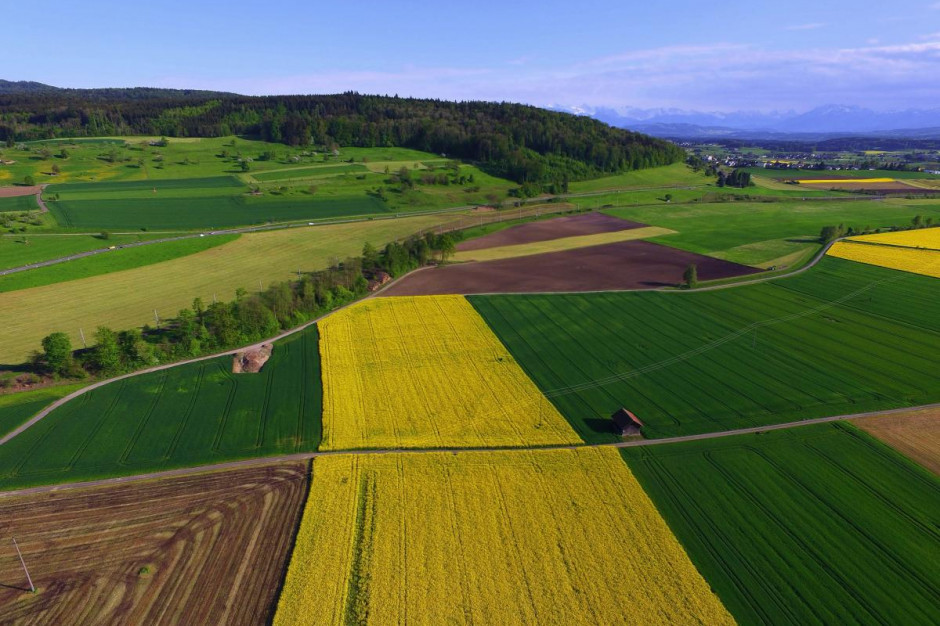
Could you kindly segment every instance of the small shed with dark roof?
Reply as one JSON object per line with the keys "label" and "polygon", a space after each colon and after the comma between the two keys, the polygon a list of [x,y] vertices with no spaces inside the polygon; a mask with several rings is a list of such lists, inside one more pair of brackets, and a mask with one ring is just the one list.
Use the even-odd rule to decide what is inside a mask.
{"label": "small shed with dark roof", "polygon": [[630,411],[625,408],[621,408],[611,416],[616,430],[622,437],[641,435],[641,429],[643,425],[642,421],[638,418]]}

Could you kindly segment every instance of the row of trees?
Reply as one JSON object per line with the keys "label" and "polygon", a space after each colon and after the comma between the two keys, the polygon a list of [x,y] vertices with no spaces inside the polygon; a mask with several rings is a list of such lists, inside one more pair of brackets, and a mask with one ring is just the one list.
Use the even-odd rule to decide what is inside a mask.
{"label": "row of trees", "polygon": [[190,358],[256,342],[307,322],[362,296],[379,283],[383,272],[395,277],[434,261],[444,262],[453,253],[459,234],[427,235],[389,244],[380,250],[366,243],[360,256],[334,262],[328,269],[305,274],[296,280],[273,284],[261,293],[251,294],[240,288],[232,301],[207,303],[196,297],[190,308],[180,310],[176,317],[163,323],[160,327],[118,331],[102,326],[95,332],[93,348],[75,351],[66,332],[53,333],[42,339],[42,351],[35,354],[32,361],[34,372],[59,377],[109,376],[167,362]]}
{"label": "row of trees", "polygon": [[843,223],[836,225],[828,225],[823,227],[820,232],[819,239],[821,243],[826,244],[844,236],[849,236],[865,234],[873,232],[880,232],[883,230],[902,230],[912,228],[916,229],[933,227],[934,221],[933,217],[920,215],[915,215],[911,221],[911,226],[905,227],[893,226],[887,229],[874,229],[872,226],[868,225],[863,228],[859,227],[847,226]]}
{"label": "row of trees", "polygon": [[359,95],[247,97],[223,94],[151,95],[147,92],[95,90],[60,91],[0,96],[0,140],[17,141],[67,137],[144,134],[150,135],[210,137],[243,134],[290,145],[338,145],[364,147],[407,147],[477,162],[488,172],[522,184],[555,185],[611,173],[669,164],[684,159],[684,151],[672,143],[613,127],[587,117],[554,112],[525,105],[481,102],[450,102],[438,100]]}

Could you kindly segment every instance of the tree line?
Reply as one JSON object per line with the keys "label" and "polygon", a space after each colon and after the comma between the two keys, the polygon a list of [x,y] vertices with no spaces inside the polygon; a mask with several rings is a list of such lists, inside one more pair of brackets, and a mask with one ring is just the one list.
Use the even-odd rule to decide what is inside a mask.
{"label": "tree line", "polygon": [[603,175],[670,164],[686,157],[683,149],[669,142],[610,126],[594,119],[517,104],[470,101],[463,102],[364,95],[352,92],[322,96],[278,96],[256,97],[198,92],[173,95],[132,90],[58,90],[33,93],[0,95],[0,141],[11,142],[60,138],[135,135],[182,137],[211,137],[243,135],[286,144],[367,147],[405,147],[477,162],[487,172],[521,184],[559,185]]}
{"label": "tree line", "polygon": [[249,294],[245,289],[238,289],[233,300],[208,303],[196,297],[190,307],[179,311],[176,317],[165,321],[158,327],[117,331],[104,326],[97,328],[92,348],[76,350],[65,332],[54,332],[42,339],[40,351],[34,353],[30,365],[34,373],[66,378],[107,377],[156,365],[209,354],[253,343],[298,326],[362,297],[383,284],[383,279],[394,278],[431,262],[445,262],[454,252],[460,233],[428,234],[390,243],[380,250],[366,242],[361,256],[333,262],[327,269],[302,275],[296,280],[272,284],[261,293]]}

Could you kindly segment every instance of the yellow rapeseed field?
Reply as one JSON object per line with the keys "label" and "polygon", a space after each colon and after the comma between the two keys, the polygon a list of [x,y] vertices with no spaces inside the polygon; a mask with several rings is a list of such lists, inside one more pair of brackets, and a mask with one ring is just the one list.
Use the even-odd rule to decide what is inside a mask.
{"label": "yellow rapeseed field", "polygon": [[319,324],[323,393],[323,437],[321,449],[464,447],[541,445],[581,442],[579,437],[528,377],[474,309],[462,296],[420,296],[370,299],[329,316]]}
{"label": "yellow rapeseed field", "polygon": [[797,182],[801,184],[867,184],[888,183],[895,182],[895,178],[884,177],[880,178],[854,178],[832,179],[798,179]]}
{"label": "yellow rapeseed field", "polygon": [[712,592],[615,449],[586,449],[573,450],[440,453],[321,457],[314,462],[311,489],[274,622],[278,626],[317,624],[628,624],[732,624],[734,620]]}
{"label": "yellow rapeseed field", "polygon": [[649,226],[644,227],[611,232],[566,237],[552,240],[458,252],[453,257],[453,261],[484,261],[511,258],[563,251],[599,245],[657,237],[676,233],[676,231],[661,227]]}
{"label": "yellow rapeseed field", "polygon": [[869,244],[841,241],[833,245],[828,251],[828,255],[853,261],[940,278],[940,250],[933,250]]}
{"label": "yellow rapeseed field", "polygon": [[940,249],[940,227],[919,229],[874,234],[848,238],[851,241],[876,244],[885,244],[916,248]]}

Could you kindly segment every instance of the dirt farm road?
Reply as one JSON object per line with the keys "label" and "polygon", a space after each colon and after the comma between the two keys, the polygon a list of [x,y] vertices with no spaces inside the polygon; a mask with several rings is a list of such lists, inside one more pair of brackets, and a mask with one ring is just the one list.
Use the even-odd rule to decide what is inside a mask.
{"label": "dirt farm road", "polygon": [[650,446],[702,440],[796,428],[802,426],[867,417],[880,416],[940,408],[940,402],[925,405],[810,419],[771,425],[658,439],[640,439],[620,442],[508,448],[501,447],[464,448],[400,449],[365,449],[310,452],[275,456],[250,458],[209,465],[182,468],[88,481],[40,486],[0,492],[0,498],[4,498],[150,480],[221,471],[295,461],[301,461],[330,456],[449,453],[454,455],[467,452],[520,452],[544,450],[571,450],[587,448],[617,448]]}
{"label": "dirt farm road", "polygon": [[[302,331],[326,317],[366,299],[379,296],[406,277],[429,268],[420,268],[386,284],[380,289],[360,299],[342,306],[302,325],[285,331],[274,337],[268,338],[250,346],[245,346],[213,354],[147,368],[90,384],[57,400],[44,408],[27,421],[0,438],[0,447],[45,417],[51,412],[60,406],[88,392],[105,385],[132,377],[224,356],[230,356],[246,350],[258,349],[264,344],[274,342]],[[831,246],[839,240],[835,240],[824,246],[811,261],[802,267],[786,273],[713,286],[704,286],[691,290],[661,289],[643,290],[646,291],[669,291],[677,293],[692,293],[753,284],[796,275],[808,270],[820,261]]]}

